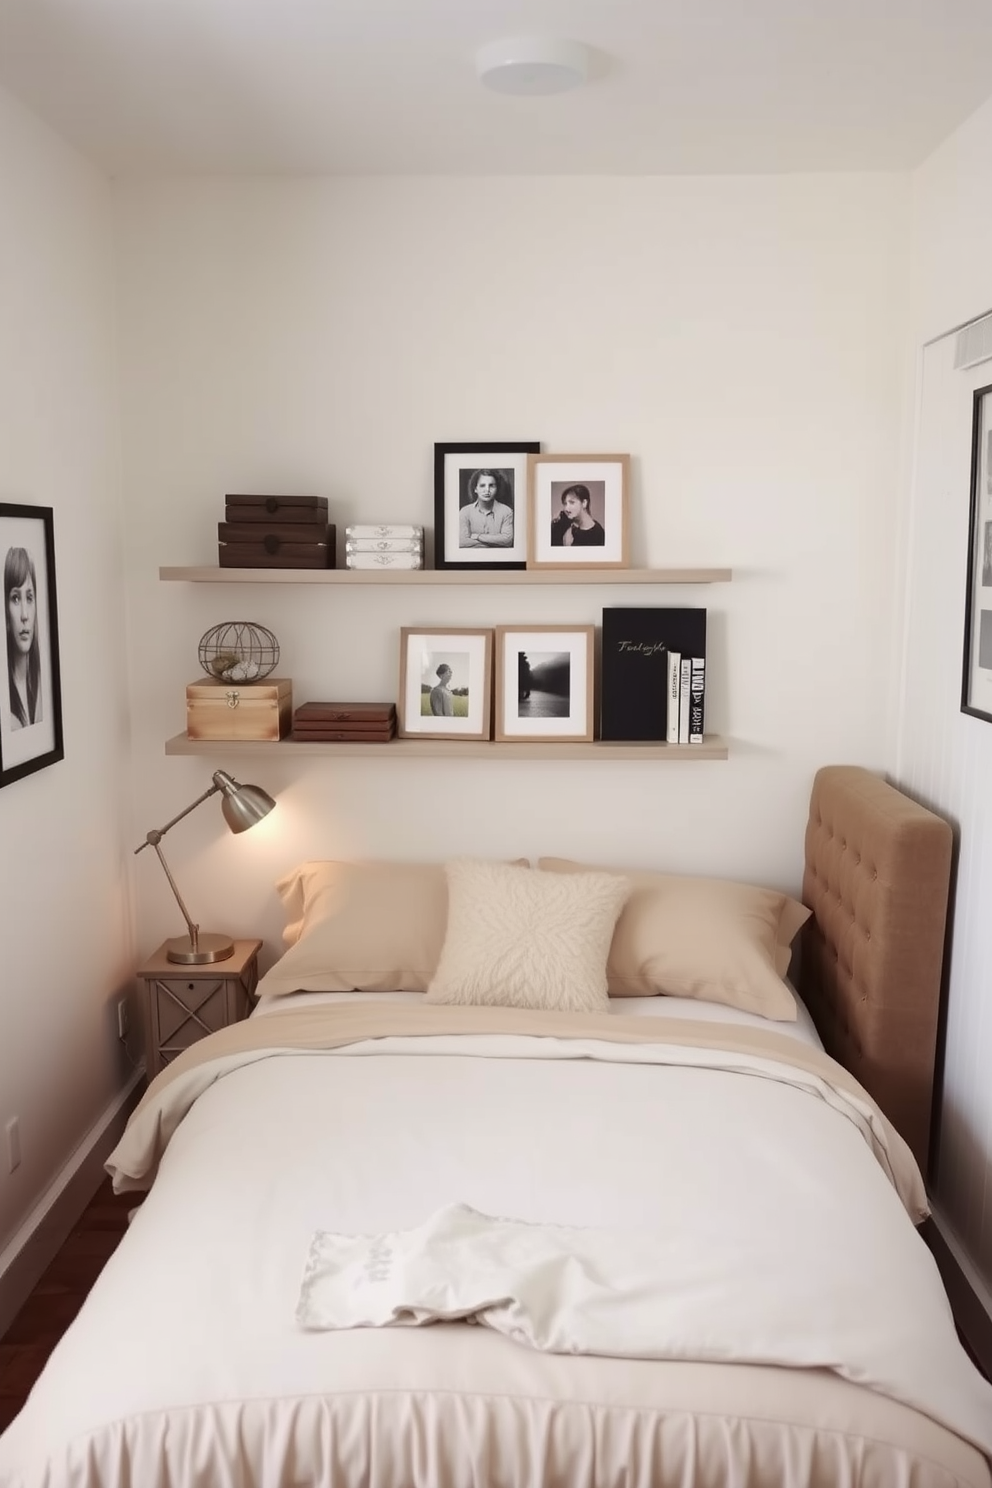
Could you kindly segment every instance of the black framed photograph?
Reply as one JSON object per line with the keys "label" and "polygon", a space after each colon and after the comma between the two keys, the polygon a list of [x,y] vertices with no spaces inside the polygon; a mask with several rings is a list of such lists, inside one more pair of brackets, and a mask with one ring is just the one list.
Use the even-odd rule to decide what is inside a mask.
{"label": "black framed photograph", "polygon": [[540,451],[540,441],[477,443],[435,443],[435,569],[524,569],[527,565],[528,530],[527,511],[527,456]]}
{"label": "black framed photograph", "polygon": [[399,737],[476,740],[489,740],[491,724],[492,667],[493,630],[486,627],[401,628],[399,701],[397,709]]}
{"label": "black framed photograph", "polygon": [[495,652],[496,695],[495,732],[496,741],[554,742],[563,740],[593,741],[594,625],[509,625],[496,627]]}
{"label": "black framed photograph", "polygon": [[961,709],[965,712],[992,723],[992,388],[991,384],[974,391],[973,400],[970,518]]}
{"label": "black framed photograph", "polygon": [[6,685],[0,688],[0,788],[63,759],[63,746],[53,518],[52,508],[0,502],[0,558],[3,564],[4,590]]}
{"label": "black framed photograph", "polygon": [[629,455],[536,455],[528,457],[528,497],[531,515],[531,538],[528,555],[528,568],[627,568],[629,541],[627,508],[629,471]]}

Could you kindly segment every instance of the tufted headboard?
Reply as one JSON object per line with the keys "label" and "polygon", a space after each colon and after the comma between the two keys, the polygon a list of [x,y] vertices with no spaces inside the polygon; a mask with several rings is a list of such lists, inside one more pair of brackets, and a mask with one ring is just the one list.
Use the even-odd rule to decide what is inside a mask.
{"label": "tufted headboard", "polygon": [[951,825],[864,768],[848,766],[821,767],[814,778],[805,841],[804,902],[813,912],[804,930],[798,985],[828,1052],[863,1084],[910,1145],[925,1176],[927,1166],[952,846]]}

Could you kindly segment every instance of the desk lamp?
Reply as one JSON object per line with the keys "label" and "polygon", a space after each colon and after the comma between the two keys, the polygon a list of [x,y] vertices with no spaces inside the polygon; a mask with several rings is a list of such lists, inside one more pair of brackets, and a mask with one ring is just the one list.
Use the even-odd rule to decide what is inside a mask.
{"label": "desk lamp", "polygon": [[250,784],[239,784],[222,770],[213,773],[211,786],[187,807],[159,829],[149,830],[144,841],[135,851],[135,855],[149,845],[154,848],[188,927],[189,935],[166,941],[166,956],[169,961],[191,965],[209,964],[229,958],[234,952],[233,939],[217,934],[201,934],[198,926],[192,921],[161,849],[161,841],[168,831],[212,795],[222,793],[222,812],[231,831],[239,833],[252,827],[264,818],[277,803],[260,787]]}

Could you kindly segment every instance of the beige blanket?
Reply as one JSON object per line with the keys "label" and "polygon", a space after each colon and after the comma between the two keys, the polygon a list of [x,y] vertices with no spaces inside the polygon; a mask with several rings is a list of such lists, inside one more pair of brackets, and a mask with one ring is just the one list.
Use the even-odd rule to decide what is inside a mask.
{"label": "beige blanket", "polygon": [[242,1065],[280,1053],[337,1049],[371,1040],[452,1037],[459,1040],[459,1052],[465,1052],[464,1037],[530,1036],[568,1042],[572,1057],[583,1057],[584,1044],[595,1041],[651,1047],[654,1061],[659,1046],[665,1046],[664,1062],[702,1064],[804,1086],[858,1125],[915,1223],[930,1213],[924,1184],[911,1150],[857,1080],[827,1054],[770,1029],[629,1017],[620,1020],[607,1014],[570,1014],[513,1008],[360,1003],[292,1010],[242,1022],[199,1040],[162,1071],[150,1085],[107,1165],[116,1192],[150,1188],[164,1151],[185,1113],[209,1085]]}

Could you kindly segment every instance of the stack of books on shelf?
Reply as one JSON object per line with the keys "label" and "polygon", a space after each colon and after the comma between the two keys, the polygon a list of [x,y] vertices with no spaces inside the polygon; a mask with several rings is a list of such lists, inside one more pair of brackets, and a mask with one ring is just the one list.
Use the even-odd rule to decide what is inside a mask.
{"label": "stack of books on shelf", "polygon": [[706,667],[706,610],[702,608],[650,607],[612,607],[603,609],[602,640],[601,738],[605,741],[653,741],[674,744],[703,744]]}
{"label": "stack of books on shelf", "polygon": [[396,730],[396,703],[349,703],[310,701],[298,706],[293,715],[292,740],[298,742],[387,743],[394,738]]}
{"label": "stack of books on shelf", "polygon": [[418,525],[382,523],[353,525],[346,528],[346,567],[350,569],[379,569],[418,570],[424,567],[423,527]]}

